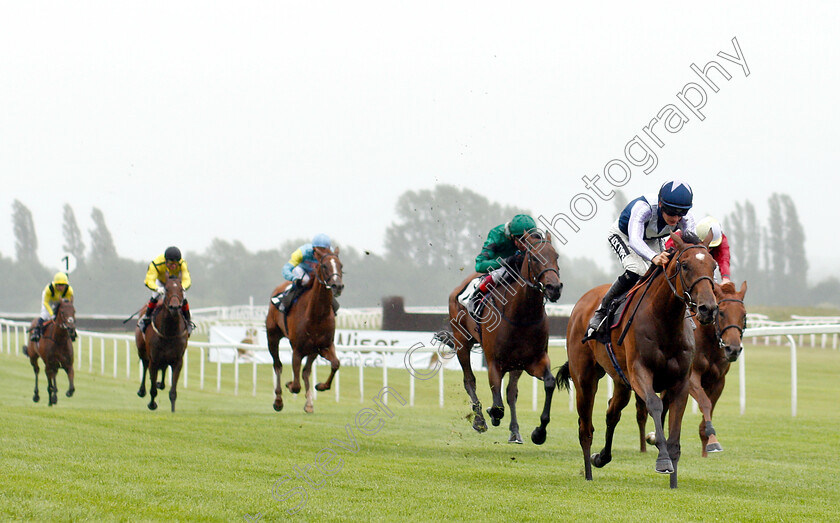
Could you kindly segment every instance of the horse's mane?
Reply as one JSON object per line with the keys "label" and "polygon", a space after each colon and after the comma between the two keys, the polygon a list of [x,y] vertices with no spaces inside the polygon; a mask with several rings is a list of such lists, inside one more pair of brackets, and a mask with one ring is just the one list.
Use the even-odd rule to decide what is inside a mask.
{"label": "horse's mane", "polygon": [[704,241],[698,237],[696,233],[687,230],[682,232],[681,238],[684,243],[696,245],[696,244],[700,244]]}

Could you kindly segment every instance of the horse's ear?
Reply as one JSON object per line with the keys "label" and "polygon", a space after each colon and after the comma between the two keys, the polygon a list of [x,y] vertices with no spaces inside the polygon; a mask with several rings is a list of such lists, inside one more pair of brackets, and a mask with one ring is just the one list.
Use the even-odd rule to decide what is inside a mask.
{"label": "horse's ear", "polygon": [[713,285],[713,289],[716,300],[718,301],[722,300],[725,296],[723,287],[719,284],[718,283],[714,283]]}
{"label": "horse's ear", "polygon": [[747,281],[745,280],[742,284],[740,290],[739,289],[739,294],[742,300],[747,290]]}
{"label": "horse's ear", "polygon": [[334,250],[334,254],[337,255],[339,255],[340,249],[337,245]]}
{"label": "horse's ear", "polygon": [[735,284],[730,281],[731,282],[722,283],[721,288],[724,292],[728,294],[732,294],[736,293]]}
{"label": "horse's ear", "polygon": [[706,236],[703,240],[703,244],[707,249],[713,239],[713,233],[711,229],[710,229]]}
{"label": "horse's ear", "polygon": [[674,232],[670,233],[670,235],[671,240],[677,248],[677,250],[682,250],[684,247],[684,243],[680,235],[676,234]]}
{"label": "horse's ear", "polygon": [[552,237],[550,232],[549,231],[545,231],[545,238],[550,244],[552,241]]}

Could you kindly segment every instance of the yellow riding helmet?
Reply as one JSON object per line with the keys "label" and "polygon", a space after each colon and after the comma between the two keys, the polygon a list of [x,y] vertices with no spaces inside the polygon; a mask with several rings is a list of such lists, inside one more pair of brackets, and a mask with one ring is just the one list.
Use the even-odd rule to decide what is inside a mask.
{"label": "yellow riding helmet", "polygon": [[711,230],[713,237],[709,247],[716,247],[720,245],[722,241],[722,229],[718,220],[711,216],[707,216],[697,223],[696,230],[697,236],[703,241]]}
{"label": "yellow riding helmet", "polygon": [[54,275],[53,281],[53,285],[63,284],[65,285],[69,285],[69,282],[68,277],[64,272],[59,272]]}

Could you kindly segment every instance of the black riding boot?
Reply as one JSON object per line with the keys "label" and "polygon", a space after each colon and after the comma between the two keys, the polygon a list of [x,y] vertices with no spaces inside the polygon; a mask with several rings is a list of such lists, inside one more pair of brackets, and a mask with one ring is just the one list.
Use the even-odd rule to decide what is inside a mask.
{"label": "black riding boot", "polygon": [[280,303],[277,307],[279,312],[286,313],[289,309],[293,302],[303,291],[303,286],[300,280],[295,280],[282,297]]}
{"label": "black riding boot", "polygon": [[602,299],[600,306],[596,310],[588,325],[586,334],[582,341],[585,342],[595,338],[595,336],[605,319],[610,305],[614,299],[629,291],[639,279],[639,275],[630,271],[626,271],[620,275],[608,290]]}
{"label": "black riding boot", "polygon": [[183,317],[185,318],[188,337],[193,330],[195,326],[191,319],[191,314],[188,302],[185,299],[181,309]]}
{"label": "black riding boot", "polygon": [[141,333],[144,333],[151,319],[152,312],[154,311],[157,301],[157,300],[151,298],[147,305],[144,316],[138,321],[138,326]]}
{"label": "black riding boot", "polygon": [[33,342],[39,342],[42,333],[44,320],[39,317],[38,320],[37,325],[33,328],[29,339]]}
{"label": "black riding boot", "polygon": [[332,299],[332,306],[334,313],[338,313],[337,312],[339,309],[340,305],[336,298],[334,296]]}

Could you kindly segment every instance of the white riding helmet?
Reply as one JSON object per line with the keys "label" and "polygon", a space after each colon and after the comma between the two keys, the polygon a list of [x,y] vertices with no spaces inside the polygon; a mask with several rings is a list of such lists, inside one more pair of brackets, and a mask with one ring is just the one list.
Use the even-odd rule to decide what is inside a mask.
{"label": "white riding helmet", "polygon": [[709,247],[716,247],[720,245],[722,241],[722,229],[718,220],[711,216],[707,216],[697,223],[696,230],[697,236],[703,241],[711,230],[713,237]]}

